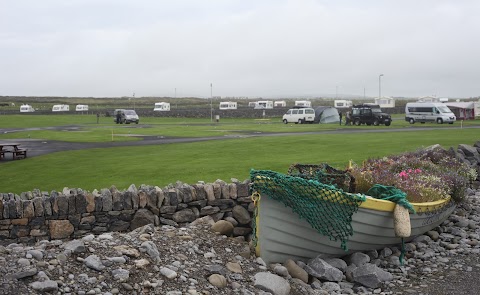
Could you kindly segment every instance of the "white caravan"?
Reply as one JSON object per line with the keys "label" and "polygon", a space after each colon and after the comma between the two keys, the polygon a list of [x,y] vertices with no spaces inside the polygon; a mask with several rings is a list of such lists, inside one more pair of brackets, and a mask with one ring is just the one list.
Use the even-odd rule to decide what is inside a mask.
{"label": "white caravan", "polygon": [[69,105],[60,104],[58,105],[54,105],[52,109],[52,112],[58,112],[69,111]]}
{"label": "white caravan", "polygon": [[283,123],[287,124],[287,123],[291,122],[300,124],[307,123],[313,123],[315,118],[315,110],[312,108],[299,108],[297,109],[289,109],[286,114],[283,115],[282,119]]}
{"label": "white caravan", "polygon": [[420,102],[418,103],[407,103],[405,109],[405,120],[411,124],[418,122],[422,123],[429,122],[435,122],[439,124],[447,123],[452,124],[456,121],[456,117],[452,111],[445,104],[441,103]]}
{"label": "white caravan", "polygon": [[353,102],[350,100],[335,100],[334,103],[334,107],[337,108],[349,108],[353,106]]}
{"label": "white caravan", "polygon": [[299,101],[295,101],[295,106],[298,107],[311,107],[311,101],[303,100]]}
{"label": "white caravan", "polygon": [[286,101],[282,100],[283,101],[275,101],[274,103],[274,107],[286,107]]}
{"label": "white caravan", "polygon": [[155,103],[154,110],[155,111],[170,111],[170,103],[162,102],[158,103]]}
{"label": "white caravan", "polygon": [[219,107],[220,110],[228,110],[237,109],[237,102],[220,102]]}
{"label": "white caravan", "polygon": [[20,112],[22,113],[27,112],[34,112],[35,110],[32,106],[27,104],[23,104],[20,108]]}
{"label": "white caravan", "polygon": [[76,106],[76,111],[88,111],[89,109],[88,105],[80,105],[80,104]]}
{"label": "white caravan", "polygon": [[254,109],[273,109],[273,101],[257,101],[255,104]]}

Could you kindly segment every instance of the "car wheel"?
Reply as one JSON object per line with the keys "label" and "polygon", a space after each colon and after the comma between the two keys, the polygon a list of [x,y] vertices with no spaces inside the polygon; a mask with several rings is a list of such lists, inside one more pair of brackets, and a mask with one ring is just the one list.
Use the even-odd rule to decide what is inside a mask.
{"label": "car wheel", "polygon": [[284,119],[283,122],[284,124],[288,124],[288,123],[287,119]]}
{"label": "car wheel", "polygon": [[360,126],[361,122],[360,124],[360,118],[359,120],[358,118],[354,120],[354,125],[359,126]]}
{"label": "car wheel", "polygon": [[136,121],[135,123],[138,124],[140,122]]}
{"label": "car wheel", "polygon": [[437,124],[443,124],[443,120],[440,118],[439,118],[436,120]]}
{"label": "car wheel", "polygon": [[375,126],[378,126],[379,124],[378,118],[377,120],[376,118],[373,122],[374,127]]}
{"label": "car wheel", "polygon": [[409,121],[410,124],[414,124],[415,122],[416,121],[412,118],[410,118]]}
{"label": "car wheel", "polygon": [[385,126],[390,126],[391,124],[391,122],[387,122],[386,121]]}

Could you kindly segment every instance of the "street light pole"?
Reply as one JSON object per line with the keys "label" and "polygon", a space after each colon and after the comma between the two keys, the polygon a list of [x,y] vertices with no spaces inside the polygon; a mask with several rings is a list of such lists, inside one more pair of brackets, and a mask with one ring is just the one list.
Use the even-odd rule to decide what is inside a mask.
{"label": "street light pole", "polygon": [[381,99],[381,77],[385,75],[384,74],[380,74],[379,77],[379,99]]}
{"label": "street light pole", "polygon": [[211,122],[213,122],[213,101],[212,103],[213,97],[213,85],[211,82],[211,95],[210,99],[211,105],[210,104],[211,112]]}
{"label": "street light pole", "polygon": [[133,97],[134,107],[134,111],[135,109],[135,93],[133,93]]}

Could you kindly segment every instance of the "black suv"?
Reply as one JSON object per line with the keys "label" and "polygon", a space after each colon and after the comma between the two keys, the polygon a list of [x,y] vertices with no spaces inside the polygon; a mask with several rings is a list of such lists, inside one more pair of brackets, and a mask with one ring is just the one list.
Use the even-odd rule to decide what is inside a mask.
{"label": "black suv", "polygon": [[354,105],[352,108],[351,120],[353,124],[358,126],[362,124],[378,126],[378,125],[383,124],[388,127],[391,124],[392,120],[390,115],[382,112],[379,106],[380,105],[361,104],[363,105]]}

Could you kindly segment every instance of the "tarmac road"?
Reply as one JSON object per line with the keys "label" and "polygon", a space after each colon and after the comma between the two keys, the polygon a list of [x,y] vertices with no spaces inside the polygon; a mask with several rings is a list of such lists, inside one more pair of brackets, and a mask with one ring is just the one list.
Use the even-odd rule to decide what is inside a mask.
{"label": "tarmac road", "polygon": [[[137,141],[90,142],[70,142],[50,140],[27,139],[16,139],[0,140],[0,143],[13,142],[21,143],[22,147],[28,149],[28,157],[33,157],[55,152],[64,151],[79,150],[95,148],[106,148],[130,146],[157,145],[175,143],[184,143],[241,138],[263,137],[270,136],[288,136],[316,134],[335,134],[358,133],[404,132],[425,130],[466,129],[474,128],[479,130],[480,126],[474,126],[462,127],[458,126],[438,127],[417,127],[393,128],[383,128],[361,129],[354,126],[350,126],[334,130],[311,132],[273,133],[246,132],[244,134],[221,136],[185,138],[156,136],[131,135],[142,139]],[[44,130],[58,130],[71,131],[78,130],[80,126],[61,126],[59,127],[3,129],[0,128],[0,133],[10,133],[23,131]],[[132,129],[144,129],[146,125],[136,126],[128,126]]]}

